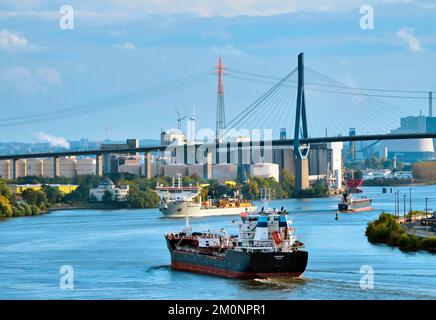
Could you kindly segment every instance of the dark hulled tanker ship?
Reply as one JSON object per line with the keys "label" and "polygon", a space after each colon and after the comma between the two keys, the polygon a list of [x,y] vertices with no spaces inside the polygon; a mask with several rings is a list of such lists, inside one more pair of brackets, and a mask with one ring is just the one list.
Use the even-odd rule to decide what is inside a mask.
{"label": "dark hulled tanker ship", "polygon": [[192,232],[188,221],[182,232],[178,233],[169,233],[165,235],[167,243],[171,256],[171,265],[173,269],[196,272],[231,278],[262,278],[285,277],[297,277],[305,271],[308,259],[308,252],[303,250],[304,245],[295,238],[295,231],[284,210],[279,211],[275,210],[266,212],[262,210],[258,213],[242,212],[239,227],[239,236],[232,236],[223,229],[215,232]]}

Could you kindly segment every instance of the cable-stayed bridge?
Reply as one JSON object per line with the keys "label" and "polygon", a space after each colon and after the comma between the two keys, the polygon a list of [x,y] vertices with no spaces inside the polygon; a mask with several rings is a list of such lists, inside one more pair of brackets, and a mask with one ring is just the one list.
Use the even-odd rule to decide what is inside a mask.
{"label": "cable-stayed bridge", "polygon": [[[237,158],[243,158],[242,153],[248,149],[259,148],[262,155],[267,148],[286,147],[293,147],[296,164],[296,189],[304,189],[308,187],[308,172],[307,157],[310,150],[310,144],[332,142],[436,138],[436,132],[413,132],[391,133],[391,129],[398,127],[399,118],[414,114],[410,104],[387,103],[384,99],[393,99],[429,105],[429,114],[432,115],[433,94],[426,91],[392,90],[349,87],[310,68],[304,66],[303,53],[298,56],[298,66],[281,78],[237,70],[227,69],[227,77],[239,81],[248,81],[271,86],[268,90],[245,108],[230,121],[220,125],[222,134],[214,142],[180,146],[176,147],[185,162],[194,155],[194,163],[199,149],[201,154],[214,153],[209,160],[215,162],[230,161],[234,153]],[[40,113],[0,119],[0,127],[14,126],[21,124],[63,119],[101,111],[155,98],[209,82],[215,77],[209,72],[201,72],[194,75],[133,93],[72,107]],[[150,152],[167,150],[168,146],[150,146],[137,148],[76,151],[66,151],[50,153],[36,153],[0,156],[0,160],[13,159],[12,171],[15,178],[19,159],[53,157],[53,176],[59,175],[59,158],[65,156],[96,155],[97,174],[102,174],[102,155],[110,153],[131,153],[142,152],[148,155],[145,160],[150,161]],[[269,130],[270,136],[261,136],[256,140],[252,138],[250,142],[231,142],[229,137],[236,137],[243,132],[249,132],[255,130],[263,132]],[[283,129],[294,134],[292,139],[274,139],[278,132]],[[346,136],[349,127],[356,128],[362,135]]]}

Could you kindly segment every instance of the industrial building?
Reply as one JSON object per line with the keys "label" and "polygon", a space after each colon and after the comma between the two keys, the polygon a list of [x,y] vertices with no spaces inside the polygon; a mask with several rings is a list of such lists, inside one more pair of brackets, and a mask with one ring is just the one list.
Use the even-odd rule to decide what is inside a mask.
{"label": "industrial building", "polygon": [[[119,167],[127,162],[131,164],[139,164],[139,157],[138,153],[104,153],[102,163],[103,161],[103,174],[108,174],[115,173],[119,172]],[[138,139],[127,139],[125,143],[105,143],[101,145],[101,149],[105,150],[110,149],[139,148],[139,143]]]}
{"label": "industrial building", "polygon": [[[153,157],[151,165],[151,176],[159,176],[176,177],[177,175],[190,176],[194,174],[204,179],[215,179],[222,182],[229,180],[235,180],[241,177],[256,177],[273,178],[278,182],[280,179],[280,174],[283,169],[287,169],[291,174],[295,174],[295,161],[292,147],[277,147],[272,150],[270,162],[266,161],[265,157],[260,157],[259,161],[248,164],[220,163],[197,163],[189,164],[182,162],[177,162],[177,157],[169,158],[158,158],[158,156]],[[327,182],[331,188],[338,189],[342,188],[342,154],[343,142],[336,142],[334,143],[312,144],[308,159],[309,167],[309,174],[310,182],[314,183],[321,180]],[[226,153],[220,152],[220,157]]]}
{"label": "industrial building", "polygon": [[[387,148],[387,158],[392,160],[395,156],[400,161],[410,163],[421,161],[436,160],[436,155],[434,146],[434,142],[436,139],[416,139],[414,140],[388,140],[380,142],[379,147],[379,155],[382,156]],[[391,131],[391,133],[432,133],[436,132],[436,117],[421,115],[417,116],[410,116],[401,118],[400,127]]]}
{"label": "industrial building", "polygon": [[[54,158],[45,158],[43,159],[22,159],[16,162],[16,177],[33,176],[42,176],[52,178],[54,177]],[[68,157],[64,158],[59,158],[59,169],[58,176],[73,177],[79,175],[96,174],[96,159],[90,158],[83,158]],[[11,160],[0,161],[0,177],[8,180],[13,178],[13,168],[14,162]]]}
{"label": "industrial building", "polygon": [[175,145],[182,145],[187,143],[187,138],[185,134],[179,129],[168,129],[170,130],[162,131],[161,134],[161,144],[162,146]]}
{"label": "industrial building", "polygon": [[224,163],[220,163],[212,166],[212,178],[217,180],[222,183],[226,181],[234,181],[237,179],[238,167],[238,166],[234,164]]}
{"label": "industrial building", "polygon": [[280,179],[280,172],[279,166],[278,164],[270,163],[255,163],[257,164],[252,164],[251,167],[250,176],[254,177],[269,178],[273,178],[277,181],[281,180]]}
{"label": "industrial building", "polygon": [[[388,140],[379,143],[379,156],[386,156],[390,159],[396,159],[403,162],[412,163],[419,161],[428,161],[436,159],[436,154],[435,149],[436,143],[436,139],[417,139],[413,140]],[[433,93],[429,91],[428,108],[428,116],[423,115],[421,111],[420,116],[408,116],[400,119],[400,127],[391,131],[391,133],[436,133],[436,117],[433,116]],[[385,154],[387,149],[387,155]]]}

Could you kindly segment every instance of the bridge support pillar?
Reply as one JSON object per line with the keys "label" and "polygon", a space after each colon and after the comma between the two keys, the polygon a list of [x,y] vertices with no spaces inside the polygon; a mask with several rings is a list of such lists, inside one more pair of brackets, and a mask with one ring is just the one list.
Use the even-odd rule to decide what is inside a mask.
{"label": "bridge support pillar", "polygon": [[298,56],[298,78],[297,99],[296,114],[294,130],[294,144],[295,172],[295,190],[297,193],[301,190],[309,188],[309,173],[308,156],[310,148],[308,144],[300,144],[300,138],[308,138],[307,121],[305,101],[304,80],[304,56],[302,52]]}
{"label": "bridge support pillar", "polygon": [[303,190],[309,188],[309,167],[308,158],[301,158],[297,157],[295,163],[295,168],[296,172],[295,177],[295,190]]}
{"label": "bridge support pillar", "polygon": [[151,164],[152,156],[150,152],[144,154],[144,175],[147,179],[151,179],[152,177],[151,168]]}
{"label": "bridge support pillar", "polygon": [[19,159],[13,159],[12,174],[12,179],[16,180],[19,176]]}
{"label": "bridge support pillar", "polygon": [[59,156],[55,156],[53,159],[53,177],[57,177],[60,176],[60,158]]}
{"label": "bridge support pillar", "polygon": [[103,158],[102,154],[96,154],[96,175],[98,176],[102,176],[103,174]]}

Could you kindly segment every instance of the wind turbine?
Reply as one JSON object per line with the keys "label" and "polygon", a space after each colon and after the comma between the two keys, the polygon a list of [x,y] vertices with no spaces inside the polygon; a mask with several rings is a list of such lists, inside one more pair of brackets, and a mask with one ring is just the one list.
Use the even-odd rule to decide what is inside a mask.
{"label": "wind turbine", "polygon": [[175,107],[175,110],[177,114],[178,118],[177,116],[178,128],[180,132],[181,130],[181,124],[182,120],[183,120],[187,117],[185,116],[181,117],[177,109]]}

